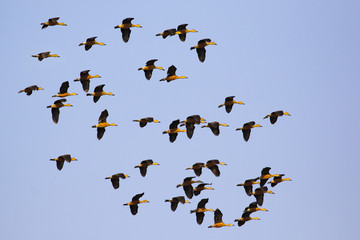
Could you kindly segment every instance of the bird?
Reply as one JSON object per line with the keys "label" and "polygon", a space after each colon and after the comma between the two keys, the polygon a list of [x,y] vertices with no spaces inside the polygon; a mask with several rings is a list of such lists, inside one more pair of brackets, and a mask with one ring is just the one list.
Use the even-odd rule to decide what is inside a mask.
{"label": "bird", "polygon": [[95,39],[98,37],[92,37],[90,38],[89,38],[85,41],[87,42],[83,42],[78,45],[80,46],[85,45],[85,50],[88,51],[92,46],[96,44],[99,45],[103,46],[107,44],[105,44],[101,42],[97,42]]}
{"label": "bird", "polygon": [[146,126],[148,122],[149,123],[152,122],[156,123],[160,123],[160,121],[156,120],[152,117],[148,117],[144,118],[135,120],[132,121],[135,122],[139,122],[140,127],[142,128]]}
{"label": "bird", "polygon": [[249,204],[249,206],[244,209],[244,212],[250,212],[250,213],[258,211],[268,211],[267,209],[263,208],[259,208],[257,202],[253,202]]}
{"label": "bird", "polygon": [[34,57],[38,58],[39,61],[41,61],[46,58],[51,57],[61,57],[57,54],[50,54],[50,51],[46,52],[42,52],[35,55],[32,55],[32,57]]}
{"label": "bird", "polygon": [[150,159],[146,160],[143,160],[140,164],[135,166],[134,168],[139,168],[140,170],[140,172],[141,176],[145,177],[147,172],[147,167],[151,165],[160,165],[160,164],[156,162],[152,162],[154,161]]}
{"label": "bird", "polygon": [[186,130],[187,136],[190,140],[191,139],[193,135],[195,127],[195,124],[206,123],[206,121],[205,119],[200,117],[200,115],[192,115],[188,117],[187,118],[185,121],[179,122],[181,123],[180,126],[186,126]]}
{"label": "bird", "polygon": [[253,189],[252,185],[254,184],[258,184],[261,182],[257,181],[260,178],[255,178],[253,179],[248,179],[244,181],[246,182],[242,183],[236,185],[239,186],[243,186],[247,195],[250,196],[252,195]]}
{"label": "bird", "polygon": [[56,18],[51,18],[47,20],[49,21],[42,23],[41,22],[42,28],[43,29],[44,29],[48,27],[49,26],[61,25],[62,26],[67,26],[67,24],[63,23],[64,22],[60,23],[58,21],[60,17],[54,17]]}
{"label": "bird", "polygon": [[199,41],[197,45],[190,48],[190,50],[196,49],[200,62],[204,62],[205,61],[206,53],[205,47],[209,45],[217,45],[216,43],[211,41],[211,39],[203,39]]}
{"label": "bird", "polygon": [[274,176],[273,180],[268,183],[269,185],[270,183],[272,187],[274,187],[279,183],[283,182],[284,181],[293,181],[289,178],[281,178],[286,174],[279,174],[279,176]]}
{"label": "bird", "polygon": [[268,190],[268,189],[265,185],[264,187],[260,187],[256,189],[255,190],[253,193],[254,196],[258,205],[261,206],[263,205],[264,197],[264,193],[274,194],[274,192]]}
{"label": "bird", "polygon": [[89,74],[89,71],[91,70],[85,70],[80,72],[80,77],[74,80],[74,82],[79,81],[81,82],[83,89],[86,92],[88,92],[90,84],[90,79],[95,78],[101,78],[101,76],[97,75],[93,75],[93,76]]}
{"label": "bird", "polygon": [[270,117],[270,120],[271,124],[275,124],[277,120],[277,118],[284,115],[291,116],[288,112],[284,112],[281,110],[273,112],[272,113],[267,115],[262,119],[265,119],[269,117]]}
{"label": "bird", "polygon": [[194,164],[190,167],[185,169],[186,170],[190,170],[190,169],[194,170],[194,172],[196,176],[200,176],[202,173],[202,168],[205,167],[205,164],[200,162],[198,162]]}
{"label": "bird", "polygon": [[242,215],[242,217],[238,219],[235,219],[234,222],[238,222],[238,225],[239,227],[245,224],[245,222],[252,220],[261,220],[257,217],[250,217],[251,212],[244,212]]}
{"label": "bird", "polygon": [[66,99],[59,99],[54,102],[54,104],[47,106],[47,108],[51,108],[53,122],[56,124],[57,124],[59,119],[60,111],[59,109],[62,107],[72,107],[72,105],[70,104],[65,104],[63,103],[67,101]]}
{"label": "bird", "polygon": [[106,179],[110,179],[113,187],[114,189],[118,189],[119,187],[119,181],[120,177],[122,179],[126,179],[127,177],[131,177],[130,176],[123,173],[119,173],[115,174],[109,177],[104,178]]}
{"label": "bird", "polygon": [[176,186],[177,188],[181,186],[183,186],[183,189],[187,197],[190,199],[193,197],[193,192],[194,192],[193,188],[191,184],[196,183],[202,183],[202,181],[198,180],[197,181],[191,180],[196,177],[188,177],[183,180],[183,183],[179,184]]}
{"label": "bird", "polygon": [[153,70],[155,69],[159,69],[164,71],[166,70],[161,67],[158,67],[153,64],[157,61],[159,60],[157,59],[154,59],[150,60],[146,62],[146,66],[139,68],[138,67],[138,71],[141,70],[143,70],[145,74],[146,79],[149,80],[150,80],[150,79],[152,75]]}
{"label": "bird", "polygon": [[190,213],[196,213],[196,220],[199,225],[201,225],[203,221],[205,214],[206,210],[207,211],[215,212],[214,211],[213,209],[207,209],[205,206],[209,199],[207,198],[203,198],[198,204],[196,209],[195,210],[191,210]]}
{"label": "bird", "polygon": [[207,227],[210,228],[218,228],[226,226],[233,226],[233,224],[229,223],[231,224],[225,224],[222,219],[223,214],[222,213],[219,209],[216,209],[214,213],[214,224]]}
{"label": "bird", "polygon": [[200,191],[207,190],[214,190],[214,188],[210,187],[206,187],[206,185],[213,185],[210,183],[200,183],[202,184],[198,184],[197,187],[193,188],[194,195],[197,196],[202,192]]}
{"label": "bird", "polygon": [[32,92],[36,90],[36,91],[40,90],[44,90],[43,88],[36,86],[38,85],[33,85],[31,86],[30,86],[26,88],[19,91],[18,93],[25,92],[27,96],[29,96],[33,93]]}
{"label": "bird", "polygon": [[216,159],[212,159],[214,160],[209,160],[205,165],[206,168],[210,169],[215,176],[218,177],[220,176],[220,171],[217,164],[223,165],[227,165],[227,164]]}
{"label": "bird", "polygon": [[174,28],[170,29],[168,29],[161,33],[155,35],[158,36],[162,36],[164,40],[167,36],[172,36],[176,34],[176,29]]}
{"label": "bird", "polygon": [[180,35],[179,36],[179,38],[183,43],[186,39],[186,34],[190,32],[197,32],[197,31],[193,29],[194,30],[190,30],[186,29],[186,26],[189,24],[182,24],[178,26],[177,29],[176,34]]}
{"label": "bird", "polygon": [[122,38],[125,43],[127,43],[129,41],[131,30],[130,28],[132,27],[136,27],[141,28],[143,27],[138,24],[132,24],[131,21],[135,18],[125,18],[124,20],[123,18],[122,24],[118,25],[117,25],[114,27],[115,29],[120,28],[122,33]]}
{"label": "bird", "polygon": [[69,82],[67,81],[65,82],[63,82],[59,90],[58,94],[51,96],[54,97],[61,97],[61,98],[69,96],[77,95],[79,94],[73,93],[69,93],[67,92],[69,87]]}
{"label": "bird", "polygon": [[242,130],[243,134],[243,137],[246,142],[248,141],[250,136],[251,130],[252,128],[259,127],[263,127],[259,124],[255,124],[255,122],[254,121],[248,122],[243,125],[243,127],[235,129],[237,130],[235,131]]}
{"label": "bird", "polygon": [[143,193],[135,195],[132,199],[132,201],[128,203],[122,204],[125,206],[129,205],[130,206],[130,210],[132,214],[132,215],[136,215],[138,211],[138,204],[143,203],[149,203],[149,201],[147,200],[140,200],[142,201],[138,200],[144,195],[144,191]]}
{"label": "bird", "polygon": [[105,84],[101,84],[103,85],[100,85],[96,87],[95,86],[94,93],[88,93],[85,95],[89,96],[93,96],[93,100],[95,104],[98,100],[99,100],[101,96],[105,95],[116,96],[113,93],[109,92],[107,93],[103,91],[103,86],[104,88]]}
{"label": "bird", "polygon": [[266,183],[269,178],[274,177],[279,177],[280,175],[281,174],[277,174],[273,175],[269,173],[269,172],[271,168],[270,167],[267,167],[263,168],[261,172],[261,176],[259,177],[260,181],[260,187],[263,187]]}
{"label": "bird", "polygon": [[160,79],[160,81],[165,81],[169,82],[177,79],[186,79],[189,77],[183,76],[177,76],[176,73],[177,68],[173,65],[172,65],[168,68],[167,75],[165,78]]}
{"label": "bird", "polygon": [[114,123],[110,123],[109,125],[106,120],[109,114],[108,113],[107,109],[103,110],[100,115],[98,120],[98,124],[92,126],[92,128],[97,128],[97,139],[100,140],[103,136],[105,132],[105,128],[109,126],[118,126]]}
{"label": "bird", "polygon": [[220,123],[216,121],[212,122],[211,122],[206,125],[201,126],[201,128],[203,128],[207,127],[211,129],[212,133],[216,136],[217,136],[221,133],[220,132],[219,126],[229,127],[229,125]]}
{"label": "bird", "polygon": [[225,102],[218,106],[218,108],[223,107],[221,106],[225,106],[225,109],[227,113],[230,113],[234,104],[239,104],[243,105],[245,104],[241,101],[236,101],[232,99],[236,96],[229,96],[225,98]]}
{"label": "bird", "polygon": [[64,154],[66,155],[62,155],[56,158],[50,159],[50,161],[56,161],[57,168],[59,171],[62,170],[63,166],[65,161],[69,163],[71,163],[71,161],[77,161],[77,159],[76,158],[72,158],[70,154]]}
{"label": "bird", "polygon": [[164,134],[168,133],[169,135],[169,140],[171,143],[175,141],[178,134],[178,132],[186,132],[186,130],[182,130],[177,127],[180,121],[179,118],[178,120],[174,120],[169,126],[169,129],[165,131],[163,131],[163,135]]}
{"label": "bird", "polygon": [[171,210],[174,211],[176,210],[179,203],[179,202],[183,204],[187,203],[191,203],[187,200],[186,201],[184,196],[178,196],[176,197],[171,198],[173,199],[168,199],[164,201],[166,202],[170,202],[171,204]]}

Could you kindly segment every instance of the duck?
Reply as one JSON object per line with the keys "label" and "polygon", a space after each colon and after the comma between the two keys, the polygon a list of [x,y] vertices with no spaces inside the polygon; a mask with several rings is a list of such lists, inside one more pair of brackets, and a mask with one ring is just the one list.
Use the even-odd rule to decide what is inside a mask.
{"label": "duck", "polygon": [[249,206],[244,209],[244,212],[250,212],[250,213],[258,211],[268,211],[267,209],[263,208],[259,208],[257,202],[253,202],[249,204]]}
{"label": "duck", "polygon": [[79,95],[75,93],[68,93],[69,83],[68,81],[65,82],[63,82],[59,90],[58,94],[51,96],[54,97],[61,97],[61,98],[75,95]]}
{"label": "duck", "polygon": [[237,186],[243,186],[245,190],[245,193],[249,196],[251,196],[253,192],[253,184],[259,184],[260,182],[256,180],[259,180],[259,177],[256,178],[252,179],[248,179],[243,183],[237,184]]}
{"label": "duck", "polygon": [[164,40],[167,36],[174,36],[176,33],[176,29],[174,28],[170,29],[168,29],[161,33],[155,35],[158,36],[162,36]]}
{"label": "duck", "polygon": [[156,120],[152,117],[148,117],[144,118],[135,120],[132,121],[135,122],[139,122],[139,126],[142,128],[146,126],[148,122],[149,123],[152,122],[156,123],[160,123],[160,121],[158,120]]}
{"label": "duck", "polygon": [[50,51],[46,52],[42,52],[35,55],[32,55],[32,57],[34,57],[38,58],[39,61],[41,61],[46,58],[51,57],[61,57],[57,54],[50,54]]}
{"label": "duck", "polygon": [[185,125],[186,126],[186,130],[187,136],[190,140],[191,139],[193,135],[195,127],[195,124],[206,123],[206,120],[198,115],[192,115],[188,117],[187,118],[185,121],[180,122],[180,127]]}
{"label": "duck", "polygon": [[199,41],[198,40],[198,44],[190,48],[190,50],[196,49],[200,62],[204,62],[205,61],[206,53],[205,47],[209,45],[217,45],[216,43],[211,41],[211,39],[207,38],[208,39],[203,39]]}
{"label": "duck", "polygon": [[198,32],[198,31],[194,29],[190,30],[186,29],[186,28],[188,24],[180,24],[182,25],[178,25],[176,33],[177,34],[179,35],[179,38],[183,43],[186,39],[186,34],[190,32]]}
{"label": "duck", "polygon": [[175,141],[178,134],[178,132],[186,132],[186,130],[182,130],[177,127],[179,125],[180,121],[179,118],[178,120],[174,120],[169,126],[169,129],[165,131],[163,131],[163,135],[164,134],[168,133],[169,135],[169,140],[171,143]]}
{"label": "duck", "polygon": [[51,18],[47,20],[49,21],[42,23],[41,22],[42,28],[43,29],[44,29],[48,27],[49,26],[53,26],[58,25],[63,26],[67,26],[67,24],[63,23],[64,22],[60,23],[58,21],[60,17],[54,17],[56,18]]}
{"label": "duck", "polygon": [[152,73],[154,69],[157,69],[165,71],[166,70],[161,67],[155,66],[154,63],[159,60],[157,59],[154,59],[150,60],[146,62],[146,66],[139,68],[138,67],[138,71],[141,70],[143,70],[145,74],[146,79],[149,80],[151,79]]}
{"label": "duck", "polygon": [[202,168],[205,167],[205,164],[201,162],[198,162],[194,164],[190,167],[185,169],[186,170],[191,170],[191,168],[194,172],[196,176],[201,176],[202,172]]}
{"label": "duck", "polygon": [[106,179],[110,179],[113,187],[114,189],[118,189],[119,187],[119,181],[120,183],[119,179],[122,178],[120,179],[125,179],[129,177],[130,177],[130,176],[123,173],[116,173],[118,174],[113,174],[112,176],[104,178]]}
{"label": "duck", "polygon": [[260,181],[260,187],[263,187],[266,183],[269,178],[274,177],[280,177],[280,175],[284,176],[284,174],[275,174],[273,175],[269,173],[269,172],[271,168],[270,167],[266,167],[264,168],[263,168],[261,172],[261,176],[259,177]]}
{"label": "duck", "polygon": [[131,30],[130,28],[133,27],[142,28],[142,26],[138,24],[132,24],[131,21],[135,18],[125,18],[124,20],[123,18],[122,24],[118,25],[117,25],[114,27],[115,29],[120,28],[122,33],[122,38],[125,43],[127,43],[129,41]]}
{"label": "duck", "polygon": [[67,101],[66,99],[59,99],[54,102],[54,104],[47,106],[47,108],[51,108],[53,122],[56,124],[57,124],[59,119],[60,111],[59,109],[62,107],[74,107],[70,104],[65,104],[63,103]]}
{"label": "duck", "polygon": [[63,166],[65,161],[69,163],[71,163],[71,161],[77,161],[77,159],[72,157],[71,156],[70,154],[67,154],[59,156],[56,158],[50,159],[50,161],[56,161],[56,164],[57,168],[59,171],[62,170]]}
{"label": "duck", "polygon": [[288,112],[285,112],[281,110],[273,112],[272,113],[267,115],[262,119],[265,119],[269,117],[270,117],[270,122],[271,124],[275,124],[277,120],[277,118],[284,115],[291,116]]}
{"label": "duck", "polygon": [[186,203],[190,203],[187,199],[186,201],[184,196],[178,196],[176,197],[171,198],[173,199],[169,199],[165,200],[165,202],[169,202],[171,203],[171,207],[170,205],[172,211],[174,212],[176,210],[179,203],[185,204]]}
{"label": "duck", "polygon": [[135,166],[134,168],[139,168],[140,170],[140,172],[141,176],[145,177],[147,172],[147,167],[151,165],[160,165],[159,163],[155,162],[154,163],[152,159],[147,159],[149,160],[143,160],[140,164]]}
{"label": "duck", "polygon": [[207,209],[205,206],[208,202],[209,199],[207,198],[203,198],[198,204],[196,209],[195,210],[191,210],[190,213],[196,213],[196,220],[199,225],[201,225],[203,221],[205,214],[206,210],[207,211],[215,212],[214,211],[213,209]]}
{"label": "duck", "polygon": [[225,106],[225,109],[227,113],[230,113],[234,104],[239,104],[243,105],[246,104],[241,101],[236,101],[232,99],[236,96],[229,96],[225,98],[225,102],[218,106],[218,108],[222,108],[220,107]]}
{"label": "duck", "polygon": [[108,113],[107,109],[103,110],[100,115],[98,120],[98,124],[92,126],[92,128],[97,128],[97,139],[100,140],[103,136],[105,132],[106,129],[105,128],[109,126],[118,126],[114,123],[107,123],[107,120],[106,120],[109,114]]}
{"label": "duck", "polygon": [[193,188],[194,195],[197,196],[202,192],[200,191],[207,190],[214,190],[214,188],[210,187],[206,187],[206,185],[213,185],[210,183],[200,183],[202,184],[198,184],[197,187]]}
{"label": "duck", "polygon": [[220,171],[218,167],[218,164],[223,165],[227,165],[227,164],[216,159],[212,159],[214,160],[209,160],[205,165],[205,167],[212,171],[213,174],[217,177],[221,176],[220,175]]}
{"label": "duck", "polygon": [[189,77],[183,76],[177,76],[176,73],[177,68],[173,65],[172,65],[168,68],[167,75],[165,78],[160,79],[160,81],[165,81],[170,82],[177,79],[186,79]]}
{"label": "duck", "polygon": [[246,142],[248,141],[250,136],[251,130],[252,128],[259,127],[263,127],[259,124],[255,124],[255,122],[254,121],[248,122],[243,125],[243,127],[235,129],[237,130],[235,131],[242,130],[243,134],[243,137]]}
{"label": "duck", "polygon": [[203,182],[199,180],[193,181],[195,180],[191,180],[196,177],[188,177],[183,180],[183,183],[179,184],[176,186],[177,188],[181,186],[183,186],[183,189],[186,195],[190,200],[193,196],[194,191],[192,185],[190,184],[197,183],[201,183]]}
{"label": "duck", "polygon": [[274,187],[279,183],[286,181],[293,181],[289,178],[281,178],[286,174],[279,174],[279,176],[274,176],[273,180],[268,183],[269,184],[271,184],[271,187]]}
{"label": "duck", "polygon": [[211,129],[212,133],[216,136],[217,136],[221,133],[220,132],[219,126],[229,127],[229,125],[220,123],[216,121],[212,122],[211,122],[206,125],[201,126],[201,128],[203,128],[207,127]]}
{"label": "duck", "polygon": [[261,220],[257,217],[250,217],[251,212],[244,212],[242,215],[242,217],[238,219],[233,220],[236,222],[237,222],[239,227],[245,224],[245,222],[252,220]]}
{"label": "duck", "polygon": [[107,45],[101,42],[97,42],[95,39],[98,37],[92,37],[90,38],[89,38],[85,41],[87,42],[83,42],[78,45],[80,46],[85,45],[85,50],[88,51],[92,46],[96,44],[99,45],[103,46]]}
{"label": "duck", "polygon": [[27,96],[33,95],[32,94],[33,91],[44,90],[42,87],[38,87],[37,85],[33,85],[28,87],[24,89],[23,89],[18,92],[19,93],[25,92]]}
{"label": "duck", "polygon": [[138,194],[133,197],[131,202],[129,202],[122,205],[126,206],[130,206],[130,210],[132,214],[132,215],[136,215],[138,212],[138,204],[143,203],[149,203],[149,201],[147,200],[138,200],[144,195],[144,191],[143,193]]}
{"label": "duck", "polygon": [[219,209],[216,209],[214,213],[214,224],[207,227],[210,228],[220,228],[226,226],[233,226],[233,224],[229,223],[231,224],[225,224],[222,219],[223,214],[222,213]]}
{"label": "duck", "polygon": [[100,98],[100,97],[104,95],[115,96],[113,93],[109,92],[107,93],[103,91],[103,86],[104,88],[105,84],[101,84],[103,85],[100,85],[96,87],[95,86],[94,93],[88,93],[85,95],[89,96],[93,96],[93,100],[95,104]]}
{"label": "duck", "polygon": [[89,91],[90,83],[90,79],[95,78],[101,78],[101,76],[99,75],[93,75],[93,76],[89,74],[89,71],[91,70],[85,70],[80,72],[80,77],[74,80],[74,82],[79,81],[81,82],[82,86],[84,91],[87,92]]}
{"label": "duck", "polygon": [[264,187],[260,187],[256,189],[255,190],[253,193],[254,196],[258,205],[261,206],[263,205],[264,197],[264,193],[274,194],[274,192],[270,191],[265,185]]}

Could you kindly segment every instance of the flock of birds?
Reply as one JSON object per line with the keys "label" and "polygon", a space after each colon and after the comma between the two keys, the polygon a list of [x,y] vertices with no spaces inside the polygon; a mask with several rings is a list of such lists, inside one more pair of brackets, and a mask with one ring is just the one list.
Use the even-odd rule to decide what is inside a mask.
{"label": "flock of birds", "polygon": [[[267,209],[258,207],[263,205],[265,193],[274,194],[265,185],[270,178],[274,178],[269,183],[273,187],[284,181],[292,181],[288,178],[283,178],[285,174],[270,174],[270,167],[264,167],[261,172],[261,176],[252,179],[248,179],[236,186],[243,186],[248,196],[254,196],[256,201],[252,202],[245,208],[241,217],[234,220],[241,227],[245,222],[260,219],[256,217],[250,217],[251,214],[257,211],[268,211]],[[182,187],[186,196],[178,196],[164,201],[169,203],[172,211],[176,210],[179,203],[184,204],[190,202],[185,197],[192,199],[194,195],[199,196],[203,190],[214,190],[214,188],[210,187],[211,183],[205,183],[199,180],[193,179],[202,175],[202,168],[208,168],[216,177],[220,177],[220,171],[218,165],[228,165],[216,159],[212,159],[205,163],[197,162],[185,170],[193,170],[196,176],[186,177],[183,182],[177,185],[176,188]],[[192,115],[181,121],[178,119],[173,121],[170,125],[168,130],[163,131],[163,134],[169,134],[169,142],[174,142],[179,132],[186,132],[188,138],[191,139],[194,133],[195,125],[205,124],[200,128],[209,128],[216,137],[220,134],[220,126],[229,127],[224,123],[220,123],[216,121],[208,122],[199,115]],[[209,226],[209,228],[219,228],[225,226],[233,226],[233,224],[225,224],[222,219],[223,213],[218,209],[215,210],[206,208],[209,198],[204,198],[197,203],[197,208],[189,212],[196,213],[196,222],[200,225],[202,224],[206,211],[214,212],[214,224]],[[72,107],[73,105],[66,103],[66,97],[79,94],[68,92],[69,82],[67,81],[62,83],[58,93],[52,96],[61,98],[50,105],[46,107],[51,109],[53,123],[58,124],[61,107]],[[88,70],[80,71],[80,77],[74,80],[74,82],[80,81],[83,89],[87,96],[93,96],[94,103],[98,102],[101,96],[106,95],[115,96],[110,92],[104,92],[104,84],[96,86],[93,93],[88,93],[90,86],[90,79],[95,78],[102,78],[98,75],[90,75]],[[168,29],[155,36],[162,36],[164,39],[170,36],[178,35],[180,40],[184,42],[186,39],[186,34],[190,32],[198,32],[195,30],[189,30],[186,28],[188,24],[181,24],[176,28]],[[113,126],[118,126],[114,123],[108,123],[106,118],[110,115],[106,109],[100,114],[97,124],[92,127],[97,129],[97,139],[100,140],[104,135],[106,127]],[[121,24],[114,27],[115,29],[120,28],[122,34],[122,38],[125,43],[129,41],[132,27],[142,28],[139,24],[131,24],[132,18],[125,18]],[[196,49],[199,61],[204,63],[206,55],[205,47],[209,45],[216,45],[210,38],[199,40],[198,44],[190,48],[190,50]],[[130,211],[134,215],[138,214],[138,204],[150,202],[147,200],[140,200],[145,193],[135,194],[130,202],[123,204],[130,207]],[[146,62],[145,66],[137,69],[144,71],[146,80],[150,80],[154,69],[164,70],[164,68],[155,65],[157,59],[153,59]],[[236,129],[236,131],[241,130],[245,141],[249,141],[251,130],[254,128],[263,126],[252,121],[246,123],[241,127]],[[65,161],[69,163],[78,160],[69,154],[66,154],[49,160],[55,161],[58,170],[62,170]],[[234,104],[244,105],[243,101],[234,101],[235,96],[228,96],[223,103],[218,106],[220,108],[224,106],[227,113],[230,113]],[[172,64],[168,69],[167,76],[159,80],[169,82],[177,79],[188,78],[185,76],[177,76],[176,73],[177,68]],[[118,189],[120,185],[120,179],[127,179],[129,175],[122,173],[117,173],[105,178],[110,180],[114,189]],[[160,165],[149,158],[134,167],[139,168],[141,176],[145,178],[149,165]],[[275,111],[265,116],[264,119],[270,118],[271,124],[275,124],[278,118],[284,115],[290,116],[289,112],[279,111]],[[80,46],[84,45],[87,52],[94,45],[105,45],[104,43],[95,41],[97,37],[92,37],[83,42],[78,45]],[[139,126],[143,128],[149,123],[160,123],[160,121],[150,117],[133,120],[135,122],[139,122]],[[58,22],[59,18],[50,18],[47,22],[41,23],[43,29],[53,25],[68,26],[64,23]],[[40,61],[46,58],[53,57],[59,57],[59,55],[48,52],[44,52],[31,56],[36,58]],[[24,92],[29,96],[35,91],[44,90],[43,88],[33,85],[19,91],[19,93]],[[260,184],[260,187],[253,190],[253,184]],[[191,186],[195,183],[200,183],[195,187]],[[185,126],[185,129],[178,128]]]}

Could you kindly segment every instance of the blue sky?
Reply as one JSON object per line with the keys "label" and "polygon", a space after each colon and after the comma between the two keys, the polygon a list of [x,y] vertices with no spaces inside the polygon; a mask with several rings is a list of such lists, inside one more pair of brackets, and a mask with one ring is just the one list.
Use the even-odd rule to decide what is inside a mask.
{"label": "blue sky", "polygon": [[[180,3],[169,1],[138,1],[134,3],[112,1],[100,2],[90,1],[51,3],[44,1],[5,1],[0,11],[0,24],[3,42],[1,59],[3,92],[0,96],[3,116],[0,121],[3,127],[0,169],[0,186],[2,190],[0,222],[2,239],[101,239],[120,237],[134,240],[149,237],[181,239],[188,238],[253,237],[263,238],[270,235],[279,238],[303,239],[307,237],[332,239],[353,238],[359,234],[357,217],[360,212],[355,200],[360,193],[356,186],[359,150],[359,111],[356,104],[359,100],[359,3],[355,1],[225,1],[184,1]],[[237,184],[260,175],[261,168],[271,166],[271,173],[283,173],[294,181],[280,184],[273,189],[275,195],[265,196],[264,205],[270,211],[251,214],[262,220],[249,222],[240,228],[207,229],[213,222],[213,213],[206,214],[202,226],[196,224],[195,215],[189,213],[202,198],[210,198],[207,207],[222,210],[224,222],[229,223],[240,217],[244,208],[252,201]],[[195,175],[184,169],[196,162],[204,162],[216,158],[228,164],[220,167],[221,177],[216,177],[206,168],[198,179],[212,183],[213,191],[205,191],[173,212],[164,200],[184,194],[183,190],[175,187],[186,177]],[[173,120],[182,119],[197,113],[207,120],[230,124],[230,128],[221,128],[217,138],[208,130],[197,126],[191,141],[181,132],[174,143],[170,143],[167,135],[162,134]],[[69,91],[80,95],[66,98],[74,107],[61,109],[59,124],[55,125],[46,106],[57,100],[53,98],[63,81],[70,81]],[[72,81],[88,68],[92,75],[99,74],[103,78],[91,80],[90,91],[97,85],[105,84],[104,90],[115,93],[115,97],[103,96],[96,104],[82,90],[80,83]],[[177,74],[189,77],[168,83],[159,81],[167,72],[154,70],[151,80],[146,80],[143,71],[136,71],[151,59],[159,59],[156,65],[166,68],[172,65],[177,66]],[[165,39],[154,35],[187,22],[189,29],[197,29],[198,33],[189,33],[184,43],[176,36]],[[105,108],[109,113],[108,122],[118,123],[118,127],[109,127],[100,142],[96,137],[96,130],[91,128]],[[134,17],[133,23],[144,27],[133,29],[128,43],[122,42],[120,30],[113,27],[128,17]],[[210,38],[218,45],[208,46],[205,63],[200,63],[194,50],[189,50],[202,38]],[[143,192],[149,203],[139,205],[139,213],[134,217],[123,204],[130,201],[133,195]],[[237,128],[251,120],[264,126],[253,130],[249,141],[245,142]],[[49,159],[67,153],[78,159],[59,171]],[[235,105],[230,115],[217,107],[228,96],[234,96],[246,105]],[[287,111],[293,116],[280,118],[274,126],[261,118],[275,110]],[[145,178],[133,167],[149,157],[161,165],[149,167]],[[120,182],[120,189],[114,190],[106,177],[119,172],[132,176]],[[77,45],[93,35],[107,46],[94,46],[88,51]],[[40,23],[52,17],[58,17],[69,26],[56,26],[41,30]],[[151,116],[162,122],[141,128],[131,120]],[[46,50],[61,56],[40,61],[30,56]],[[46,89],[29,96],[17,91],[34,84]]]}

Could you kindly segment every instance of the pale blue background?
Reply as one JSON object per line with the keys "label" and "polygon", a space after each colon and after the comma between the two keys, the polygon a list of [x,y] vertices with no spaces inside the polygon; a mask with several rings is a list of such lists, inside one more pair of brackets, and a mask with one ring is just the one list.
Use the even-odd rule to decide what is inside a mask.
{"label": "pale blue background", "polygon": [[[0,184],[1,193],[0,238],[8,240],[17,239],[167,239],[270,238],[287,239],[357,239],[359,232],[359,189],[357,185],[359,162],[359,29],[360,2],[356,1],[156,1],[12,1],[4,0],[0,7],[2,92],[0,96],[2,135],[1,139]],[[275,195],[266,195],[263,207],[270,211],[255,213],[262,220],[249,222],[242,227],[207,229],[213,222],[213,214],[207,212],[202,226],[196,224],[195,215],[189,213],[202,198],[209,197],[208,208],[221,208],[224,222],[229,223],[240,217],[243,209],[252,201],[237,184],[259,175],[262,167],[271,166],[271,173],[284,173],[294,181],[280,184],[274,188]],[[183,170],[196,162],[204,162],[215,157],[229,165],[220,167],[221,176],[217,178],[206,169],[198,179],[212,183],[215,191],[205,191],[172,213],[165,199],[184,194],[182,189],[174,187],[194,172]],[[199,114],[208,120],[228,123],[230,127],[220,129],[221,135],[215,138],[209,130],[197,127],[191,140],[181,133],[173,144],[162,133],[174,119],[184,119],[191,114]],[[83,92],[80,84],[71,81],[79,76],[79,72],[91,68],[90,75],[100,74],[103,78],[91,80],[90,91],[97,85],[106,84],[103,90],[113,92],[116,97],[104,96],[95,104]],[[67,98],[74,108],[62,108],[59,123],[55,125],[46,106],[54,102],[53,96],[65,80],[70,82],[69,92],[76,92],[80,95]],[[157,65],[166,68],[173,64],[178,68],[177,74],[190,77],[169,83],[157,81],[166,76],[166,72],[155,70],[150,81],[146,80],[142,71],[137,71],[148,59],[159,59]],[[182,42],[175,36],[164,40],[154,34],[187,22],[189,29],[197,29],[199,33],[189,33],[186,42]],[[101,141],[96,140],[96,130],[91,128],[105,108],[109,111],[108,121],[118,123],[119,127],[109,127]],[[134,17],[133,23],[143,25],[142,29],[133,29],[128,43],[122,42],[120,29],[114,29],[125,17]],[[188,50],[203,38],[210,38],[219,45],[207,47],[207,57],[204,63],[199,62],[195,51]],[[134,217],[123,204],[130,201],[133,195],[142,192],[150,203],[139,205],[139,213]],[[247,144],[235,129],[252,120],[264,126],[253,130]],[[69,152],[80,161],[66,164],[61,172],[50,159]],[[242,106],[236,105],[230,114],[216,107],[231,95],[247,104]],[[118,172],[129,174],[131,178],[122,181],[116,192],[104,178]],[[133,167],[149,157],[161,165],[151,166],[145,179]],[[275,110],[286,110],[293,116],[280,118],[274,126],[262,117]],[[94,47],[88,51],[77,45],[93,35],[108,45]],[[40,23],[57,16],[69,25],[50,27],[41,31]],[[131,120],[152,116],[162,122],[141,128]],[[29,97],[17,91],[33,84],[46,88]],[[62,56],[39,61],[30,55],[49,50]]]}

